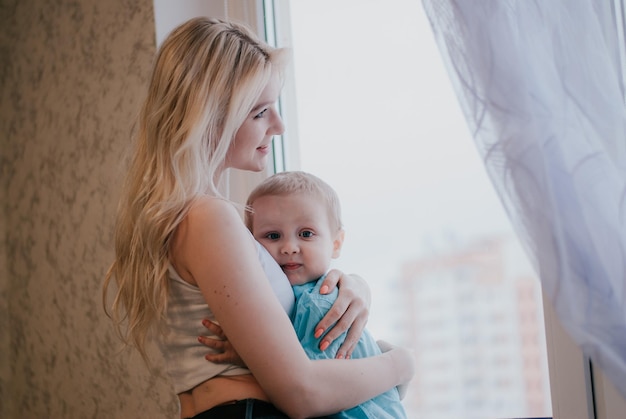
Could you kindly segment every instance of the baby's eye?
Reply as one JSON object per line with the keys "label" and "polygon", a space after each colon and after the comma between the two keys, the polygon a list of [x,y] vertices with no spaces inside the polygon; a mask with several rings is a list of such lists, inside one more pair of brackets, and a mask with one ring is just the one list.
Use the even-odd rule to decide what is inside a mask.
{"label": "baby's eye", "polygon": [[280,234],[275,232],[270,232],[265,235],[266,238],[272,240],[278,240],[280,238]]}
{"label": "baby's eye", "polygon": [[310,238],[314,236],[314,233],[312,231],[308,230],[305,230],[300,233],[301,237],[306,238]]}

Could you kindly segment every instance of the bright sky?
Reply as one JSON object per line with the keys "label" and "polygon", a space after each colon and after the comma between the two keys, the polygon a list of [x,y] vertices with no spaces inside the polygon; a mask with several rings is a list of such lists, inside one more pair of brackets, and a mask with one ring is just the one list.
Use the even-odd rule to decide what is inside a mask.
{"label": "bright sky", "polygon": [[298,105],[298,134],[300,138],[302,169],[315,173],[330,183],[340,195],[347,234],[343,255],[335,265],[346,271],[360,273],[375,286],[394,276],[401,263],[455,244],[474,240],[481,235],[509,231],[510,227],[481,162],[459,108],[420,2],[415,0],[393,0],[394,9],[377,5],[391,3],[362,0],[317,0],[313,2],[291,2]]}
{"label": "bright sky", "polygon": [[[298,122],[298,127],[287,126],[287,131],[297,128],[300,144],[302,169],[318,175],[336,189],[342,202],[346,238],[342,254],[335,266],[347,272],[357,272],[369,281],[373,298],[368,328],[376,338],[402,344],[407,322],[400,318],[407,313],[398,307],[398,293],[404,290],[389,284],[398,278],[403,263],[430,255],[445,253],[494,235],[513,232],[471,137],[419,0],[317,0],[291,2]],[[461,417],[445,410],[467,396],[444,390],[437,400],[447,400],[439,416],[428,413],[427,417]],[[508,271],[532,273],[530,266],[519,248],[507,262]],[[523,412],[523,405],[507,405],[507,414]],[[499,400],[504,394],[485,396],[485,400]],[[485,402],[485,409],[499,409]],[[511,380],[521,379],[517,373]]]}

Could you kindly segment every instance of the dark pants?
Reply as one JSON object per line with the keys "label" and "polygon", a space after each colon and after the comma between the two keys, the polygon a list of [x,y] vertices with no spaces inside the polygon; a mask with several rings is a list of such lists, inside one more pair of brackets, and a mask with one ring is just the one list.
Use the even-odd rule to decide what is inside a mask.
{"label": "dark pants", "polygon": [[267,402],[255,399],[245,399],[229,404],[216,406],[193,417],[192,419],[221,419],[225,418],[230,419],[288,419],[288,416],[286,415],[271,404]]}

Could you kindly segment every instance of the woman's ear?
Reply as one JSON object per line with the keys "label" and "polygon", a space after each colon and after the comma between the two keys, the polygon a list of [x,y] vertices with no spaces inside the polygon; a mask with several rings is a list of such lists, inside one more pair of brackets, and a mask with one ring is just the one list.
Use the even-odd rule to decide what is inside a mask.
{"label": "woman's ear", "polygon": [[338,229],[340,230],[336,233],[335,238],[333,241],[333,251],[332,258],[338,258],[340,255],[341,249],[344,239],[345,235],[345,231],[342,229]]}

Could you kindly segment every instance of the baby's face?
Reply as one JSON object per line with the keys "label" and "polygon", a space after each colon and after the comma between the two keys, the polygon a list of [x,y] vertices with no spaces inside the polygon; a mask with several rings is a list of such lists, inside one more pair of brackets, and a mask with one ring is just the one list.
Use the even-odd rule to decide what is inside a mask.
{"label": "baby's face", "polygon": [[327,210],[321,201],[303,193],[299,193],[286,196],[264,196],[256,199],[252,205],[253,211],[253,235],[269,252],[285,273],[292,285],[298,285],[306,283],[321,277],[329,268],[331,259],[339,256],[342,236],[339,231],[335,232],[331,231]]}

